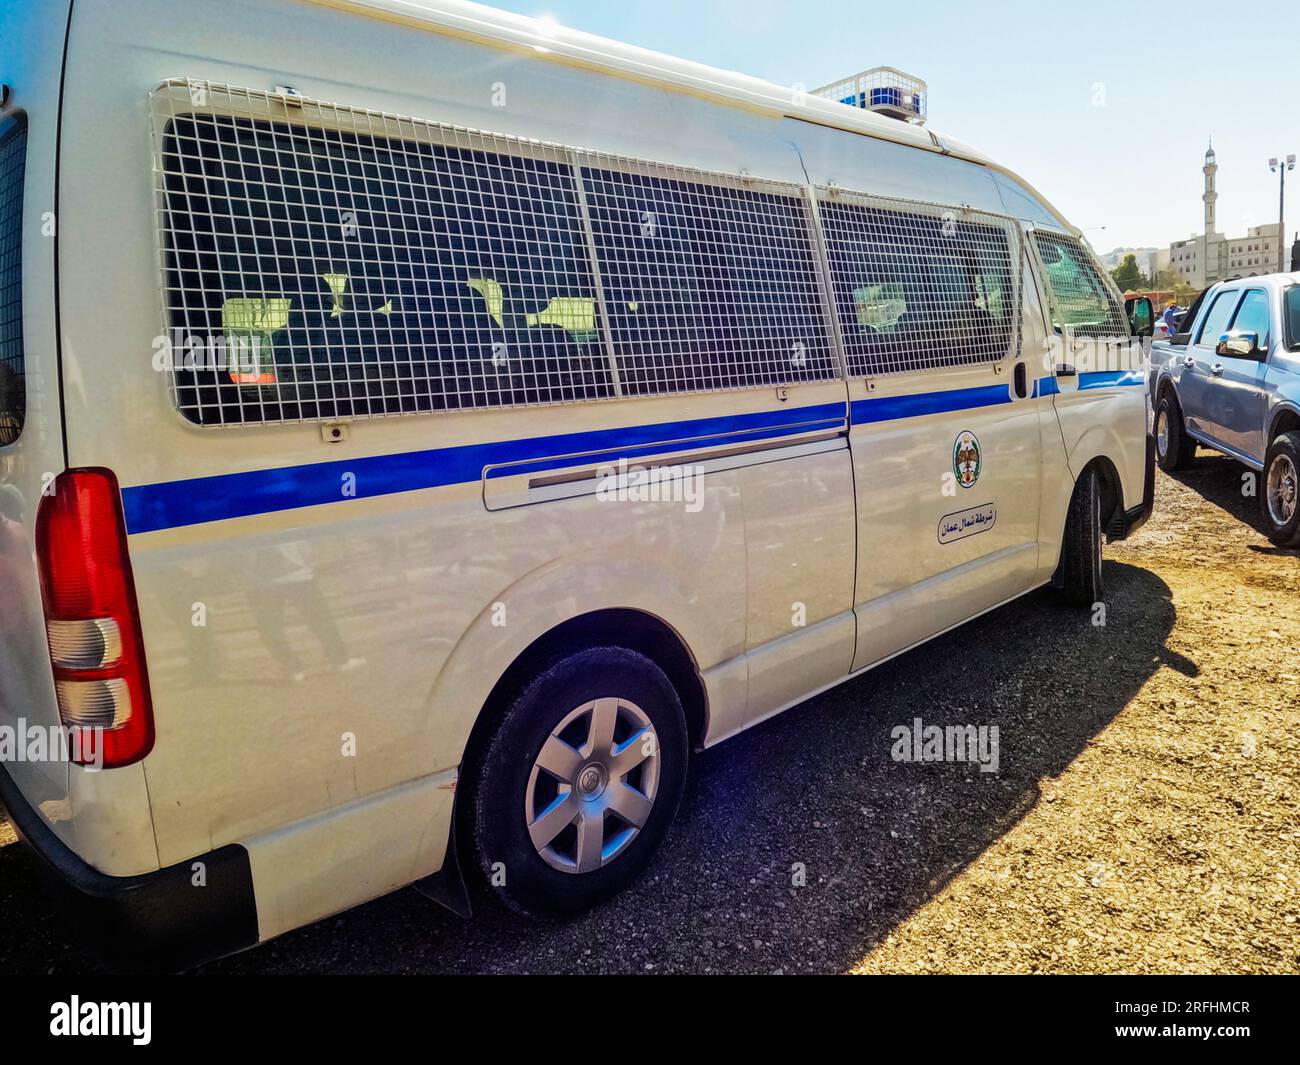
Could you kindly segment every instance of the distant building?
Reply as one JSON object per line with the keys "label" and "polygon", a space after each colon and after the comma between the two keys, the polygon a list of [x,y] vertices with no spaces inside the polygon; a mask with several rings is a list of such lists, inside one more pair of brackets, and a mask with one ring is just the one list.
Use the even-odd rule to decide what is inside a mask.
{"label": "distant building", "polygon": [[1156,283],[1162,270],[1166,269],[1171,264],[1168,248],[1118,248],[1099,257],[1107,272],[1113,272],[1122,265],[1127,256],[1133,255],[1139,273],[1151,283]]}
{"label": "distant building", "polygon": [[1229,238],[1216,230],[1216,208],[1218,195],[1216,187],[1217,161],[1212,145],[1207,150],[1203,172],[1205,177],[1204,204],[1204,233],[1170,244],[1168,262],[1191,287],[1201,288],[1230,277],[1264,275],[1276,270],[1278,242],[1282,239],[1279,224],[1271,223],[1250,228],[1244,237]]}

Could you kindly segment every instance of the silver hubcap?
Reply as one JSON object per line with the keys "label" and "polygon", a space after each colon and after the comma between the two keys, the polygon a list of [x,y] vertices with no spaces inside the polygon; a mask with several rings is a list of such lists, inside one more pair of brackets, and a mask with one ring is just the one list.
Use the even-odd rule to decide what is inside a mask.
{"label": "silver hubcap", "polygon": [[536,852],[552,867],[565,873],[586,873],[600,868],[624,852],[648,820],[657,792],[660,759],[656,733],[646,713],[626,699],[611,697],[589,701],[570,712],[544,742],[531,771],[525,798],[525,821]]}
{"label": "silver hubcap", "polygon": [[1156,443],[1158,452],[1161,457],[1167,454],[1168,442],[1168,419],[1165,410],[1161,409],[1157,414],[1156,419]]}
{"label": "silver hubcap", "polygon": [[1295,514],[1297,503],[1297,469],[1289,455],[1279,454],[1274,459],[1268,471],[1266,491],[1270,518],[1276,526],[1284,526],[1290,522]]}

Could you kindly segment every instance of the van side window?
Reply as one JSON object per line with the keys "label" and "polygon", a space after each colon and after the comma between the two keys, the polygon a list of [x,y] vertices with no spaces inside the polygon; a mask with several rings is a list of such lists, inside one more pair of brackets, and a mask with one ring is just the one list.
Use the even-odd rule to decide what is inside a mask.
{"label": "van side window", "polygon": [[0,446],[14,443],[21,432],[25,416],[25,382],[22,309],[22,239],[23,203],[27,134],[26,127],[17,117],[0,122]]}
{"label": "van side window", "polygon": [[832,282],[851,376],[871,375],[1001,360],[1018,344],[1019,325],[1011,242],[1004,226],[884,208],[830,200],[821,203]]}
{"label": "van side window", "polygon": [[1268,295],[1264,290],[1253,289],[1246,292],[1231,324],[1231,329],[1257,333],[1258,337],[1258,348],[1263,351],[1268,351],[1270,346],[1271,318]]}
{"label": "van side window", "polygon": [[177,403],[186,416],[205,424],[250,423],[571,401],[613,394],[607,356],[600,342],[594,290],[571,165],[562,158],[514,156],[488,150],[490,138],[476,137],[477,145],[446,145],[247,118],[184,113],[172,119],[163,142],[164,248]]}
{"label": "van side window", "polygon": [[1212,348],[1216,346],[1221,335],[1226,331],[1234,309],[1240,296],[1240,291],[1232,290],[1219,293],[1209,307],[1197,338],[1196,346]]}
{"label": "van side window", "polygon": [[1094,264],[1091,256],[1080,241],[1071,237],[1035,230],[1033,236],[1039,257],[1045,267],[1052,324],[1058,330],[1067,329],[1076,336],[1095,337],[1128,337],[1129,330],[1122,302]]}
{"label": "van side window", "polygon": [[583,180],[613,343],[624,392],[634,395],[779,384],[833,378],[837,369],[823,308],[808,207],[796,191],[786,195],[755,189],[667,176],[584,168]]}

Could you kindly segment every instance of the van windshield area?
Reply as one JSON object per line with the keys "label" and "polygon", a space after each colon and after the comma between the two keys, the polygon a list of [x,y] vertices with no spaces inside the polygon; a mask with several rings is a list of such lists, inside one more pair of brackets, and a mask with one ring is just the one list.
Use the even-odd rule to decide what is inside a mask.
{"label": "van windshield area", "polygon": [[1070,237],[1035,230],[1034,241],[1045,269],[1050,293],[1049,303],[1053,327],[1058,331],[1068,331],[1077,336],[1100,337],[1127,337],[1129,332],[1123,305],[1101,275],[1081,242]]}
{"label": "van windshield area", "polygon": [[1300,350],[1300,286],[1294,286],[1286,290],[1284,297],[1284,316],[1286,331],[1286,341],[1288,349],[1292,351]]}
{"label": "van windshield area", "polygon": [[0,123],[0,447],[13,443],[21,433],[25,414],[25,383],[21,294],[22,272],[22,239],[23,198],[27,134],[25,125],[16,117]]}

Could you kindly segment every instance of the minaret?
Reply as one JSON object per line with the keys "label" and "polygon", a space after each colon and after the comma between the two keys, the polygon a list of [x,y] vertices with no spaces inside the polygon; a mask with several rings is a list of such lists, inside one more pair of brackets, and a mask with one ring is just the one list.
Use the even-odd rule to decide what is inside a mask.
{"label": "minaret", "polygon": [[1205,177],[1205,190],[1203,195],[1205,231],[1207,238],[1215,232],[1215,206],[1217,199],[1217,193],[1215,189],[1215,177],[1217,170],[1216,157],[1211,142],[1205,156],[1205,163],[1203,170]]}

